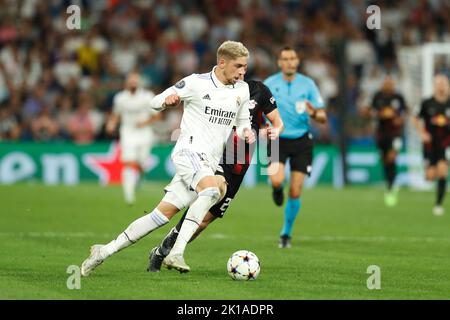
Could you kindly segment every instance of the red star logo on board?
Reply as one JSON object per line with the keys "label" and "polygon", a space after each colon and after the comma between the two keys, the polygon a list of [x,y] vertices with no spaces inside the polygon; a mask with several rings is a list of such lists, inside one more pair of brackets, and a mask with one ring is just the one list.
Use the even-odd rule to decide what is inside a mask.
{"label": "red star logo on board", "polygon": [[[93,172],[98,176],[101,184],[104,185],[110,185],[121,184],[122,178],[122,170],[124,166],[121,160],[121,151],[120,144],[116,142],[112,142],[109,149],[106,153],[88,153],[83,156],[83,163]],[[158,157],[150,154],[144,166],[144,172],[147,172],[156,167],[159,162]]]}
{"label": "red star logo on board", "polygon": [[107,185],[120,184],[122,180],[122,174],[123,164],[121,160],[121,149],[119,143],[113,142],[110,147],[107,153],[95,153],[85,154],[83,157],[83,161],[86,166],[98,176],[102,185]]}

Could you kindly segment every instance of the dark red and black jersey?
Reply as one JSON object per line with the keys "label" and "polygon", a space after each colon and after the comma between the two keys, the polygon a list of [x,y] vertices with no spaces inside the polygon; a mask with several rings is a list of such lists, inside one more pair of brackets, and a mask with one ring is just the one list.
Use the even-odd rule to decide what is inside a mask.
{"label": "dark red and black jersey", "polygon": [[440,103],[433,97],[423,101],[419,115],[419,117],[424,120],[425,128],[430,134],[432,137],[432,144],[436,146],[438,145],[444,148],[448,146],[450,142],[450,97],[446,102]]}
{"label": "dark red and black jersey", "polygon": [[[259,129],[265,125],[264,115],[268,114],[277,108],[275,100],[267,86],[260,81],[252,80],[247,81],[249,86],[250,96],[250,103],[249,107],[251,124],[253,131],[257,134],[259,133]],[[234,174],[245,174],[250,163],[256,144],[250,145],[247,144],[237,136],[235,129],[234,129],[225,149],[222,161],[225,164],[231,164],[234,166],[233,171]]]}
{"label": "dark red and black jersey", "polygon": [[260,128],[262,128],[265,123],[264,114],[268,114],[277,108],[275,100],[269,88],[260,81],[252,80],[247,81],[249,86],[250,96],[250,117],[252,128],[257,134]]}
{"label": "dark red and black jersey", "polygon": [[399,117],[402,117],[403,113],[405,112],[406,108],[403,96],[397,93],[390,94],[379,91],[374,96],[372,103],[372,108],[376,111],[377,119],[377,134],[378,138],[395,137],[401,136],[402,132],[403,126],[397,123]]}

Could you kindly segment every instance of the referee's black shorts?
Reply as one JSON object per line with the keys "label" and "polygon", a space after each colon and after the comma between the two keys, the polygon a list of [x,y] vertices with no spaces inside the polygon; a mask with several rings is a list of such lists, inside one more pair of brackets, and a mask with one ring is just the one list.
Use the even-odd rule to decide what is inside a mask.
{"label": "referee's black shorts", "polygon": [[294,139],[282,138],[280,136],[279,143],[279,162],[285,164],[287,159],[289,158],[291,171],[298,171],[310,175],[312,169],[313,147],[312,133],[307,133],[299,138]]}

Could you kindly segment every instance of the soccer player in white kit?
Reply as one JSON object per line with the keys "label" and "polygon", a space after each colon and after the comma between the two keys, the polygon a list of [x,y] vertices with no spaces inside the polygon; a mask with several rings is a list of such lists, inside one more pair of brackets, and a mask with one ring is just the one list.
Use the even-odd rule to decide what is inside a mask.
{"label": "soccer player in white kit", "polygon": [[217,64],[211,72],[203,74],[193,74],[181,80],[151,100],[152,109],[158,110],[176,106],[183,100],[184,109],[181,125],[181,132],[171,156],[177,172],[165,190],[166,194],[156,208],[150,213],[134,221],[114,240],[105,245],[92,245],[90,255],[81,265],[81,274],[86,277],[109,256],[134,243],[154,230],[168,223],[175,214],[187,206],[190,208],[171,253],[166,258],[166,264],[182,272],[187,272],[191,268],[184,262],[184,251],[187,243],[202,221],[209,209],[225,195],[226,187],[224,178],[214,174],[222,156],[224,148],[234,124],[237,128],[237,135],[252,144],[255,140],[255,136],[251,129],[249,108],[249,89],[247,83],[239,80],[246,73],[249,52],[241,42],[226,41],[217,49]]}
{"label": "soccer player in white kit", "polygon": [[151,147],[155,140],[155,135],[150,125],[161,118],[161,114],[157,111],[150,108],[150,102],[155,95],[152,91],[139,88],[140,75],[136,72],[132,72],[126,77],[125,90],[115,94],[112,113],[106,126],[106,133],[113,134],[120,120],[120,137],[121,159],[124,164],[122,172],[122,183],[125,201],[130,205],[134,204],[135,200],[135,189],[140,177],[143,173],[150,154]]}

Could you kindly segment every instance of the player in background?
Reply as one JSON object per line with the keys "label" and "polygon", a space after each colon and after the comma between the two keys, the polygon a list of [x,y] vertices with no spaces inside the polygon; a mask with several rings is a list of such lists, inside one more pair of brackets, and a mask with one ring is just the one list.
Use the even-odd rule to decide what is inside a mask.
{"label": "player in background", "polygon": [[155,139],[151,124],[161,119],[161,114],[149,107],[150,102],[154,96],[153,92],[139,87],[140,75],[136,72],[132,72],[127,75],[125,83],[125,89],[116,94],[114,99],[112,112],[106,126],[106,132],[111,136],[115,131],[120,121],[120,137],[121,159],[124,164],[122,172],[122,184],[125,202],[130,205],[134,204],[135,200],[135,190],[139,180],[140,176],[144,173],[144,169],[149,158],[150,151]]}
{"label": "player in background", "polygon": [[434,215],[440,216],[444,214],[444,209],[442,205],[445,195],[447,187],[448,165],[448,158],[446,151],[450,143],[450,90],[448,77],[442,74],[434,76],[434,93],[432,97],[423,101],[421,107],[419,114],[414,118],[414,122],[423,143],[423,152],[425,167],[425,176],[428,181],[433,181],[437,179],[436,199],[433,211]]}
{"label": "player in background", "polygon": [[[239,189],[250,164],[255,146],[251,146],[247,144],[243,145],[234,130],[229,139],[223,154],[221,163],[216,174],[220,174],[224,176],[227,184],[227,190],[223,199],[212,207],[206,215],[199,227],[189,241],[192,241],[214,221],[218,218],[222,218],[236,195]],[[270,91],[261,81],[250,80],[245,82],[249,84],[250,98],[250,114],[252,129],[254,132],[266,135],[270,140],[274,140],[278,138],[279,134],[283,129],[283,123],[278,112],[275,100]],[[159,246],[152,249],[149,256],[149,264],[147,271],[152,272],[156,272],[160,271],[164,258],[169,254],[176,240],[187,213],[186,211],[176,226],[170,230]],[[265,121],[266,117],[273,126],[268,127]],[[246,152],[241,152],[244,147]]]}
{"label": "player in background", "polygon": [[387,184],[387,191],[384,197],[385,204],[390,207],[396,205],[398,200],[398,188],[394,188],[394,184],[397,171],[396,168],[396,160],[398,153],[402,147],[403,127],[407,110],[403,96],[395,91],[395,80],[389,75],[384,78],[381,90],[375,93],[372,101],[371,110],[367,109],[365,113],[377,120],[376,137],[377,146],[380,151],[381,158],[383,163],[384,173]]}
{"label": "player in background", "polygon": [[168,265],[182,272],[187,272],[191,268],[184,262],[184,251],[187,243],[202,221],[209,209],[222,198],[226,191],[225,179],[214,174],[219,164],[224,149],[235,120],[237,136],[252,144],[255,140],[250,124],[248,84],[239,80],[247,70],[248,50],[241,42],[226,41],[217,49],[217,64],[208,74],[193,74],[181,80],[152,99],[151,107],[158,111],[168,107],[175,107],[183,100],[184,106],[180,134],[171,156],[176,172],[171,182],[165,189],[165,196],[152,212],[134,221],[114,240],[105,245],[92,245],[90,256],[82,263],[81,274],[87,276],[106,259],[115,253],[131,245],[154,230],[168,223],[175,214],[186,207],[190,208],[171,253],[166,259]]}
{"label": "player in background", "polygon": [[313,137],[310,131],[310,119],[324,124],[327,120],[324,104],[317,87],[312,79],[297,72],[300,61],[296,51],[288,45],[279,51],[278,60],[278,66],[281,71],[269,77],[264,82],[270,90],[274,96],[285,128],[280,136],[279,147],[279,161],[271,164],[269,168],[271,182],[273,190],[273,199],[277,206],[282,206],[284,198],[283,191],[283,185],[285,178],[285,160],[290,159],[290,181],[289,196],[284,213],[284,224],[280,236],[279,248],[291,248],[291,235],[293,225],[301,207],[301,194],[306,174],[310,175],[312,169],[313,145]]}

